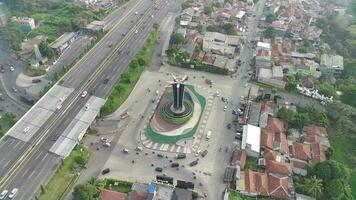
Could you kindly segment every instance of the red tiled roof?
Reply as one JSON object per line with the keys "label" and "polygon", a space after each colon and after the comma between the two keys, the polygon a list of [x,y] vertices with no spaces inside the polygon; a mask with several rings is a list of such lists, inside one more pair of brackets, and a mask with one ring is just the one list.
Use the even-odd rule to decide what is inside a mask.
{"label": "red tiled roof", "polygon": [[281,119],[272,117],[273,116],[269,116],[268,119],[266,129],[268,129],[278,133],[279,132],[285,132],[284,123]]}
{"label": "red tiled roof", "polygon": [[270,160],[266,160],[266,172],[270,173],[274,173],[286,175],[291,175],[292,171],[291,165],[287,163],[283,163],[275,161]]}
{"label": "red tiled roof", "polygon": [[235,164],[236,164],[240,165],[241,169],[243,169],[246,161],[246,154],[244,150],[238,150],[234,151],[232,159],[232,163]]}
{"label": "red tiled roof", "polygon": [[293,168],[295,168],[307,170],[308,164],[307,163],[303,161],[293,160],[292,162]]}
{"label": "red tiled roof", "polygon": [[262,153],[262,154],[261,156],[267,160],[276,160],[276,153],[273,151],[269,149],[265,149]]}
{"label": "red tiled roof", "polygon": [[315,164],[326,160],[325,152],[324,148],[319,144],[321,143],[310,144],[311,150],[311,159],[314,165]]}
{"label": "red tiled roof", "polygon": [[314,125],[315,124],[310,124],[303,127],[303,131],[306,143],[307,142],[314,143],[318,143],[320,141],[320,137],[328,137],[327,131],[326,128]]}
{"label": "red tiled roof", "polygon": [[311,158],[310,146],[309,145],[295,142],[290,147],[290,154],[295,158],[306,161],[310,160]]}
{"label": "red tiled roof", "polygon": [[288,142],[286,136],[283,132],[279,132],[281,133],[276,133],[275,136],[274,140],[280,143],[280,152],[286,154],[288,153]]}
{"label": "red tiled roof", "polygon": [[269,192],[271,196],[283,199],[289,198],[290,196],[289,188],[288,183],[288,177],[286,176],[282,176],[274,174],[269,174],[268,177]]}
{"label": "red tiled roof", "polygon": [[101,199],[104,200],[127,200],[127,194],[123,193],[110,190],[103,189],[102,191],[101,189],[100,195]]}
{"label": "red tiled roof", "polygon": [[255,172],[249,169],[248,169],[246,170],[245,171],[245,190],[251,193],[257,193],[266,196],[268,195],[268,178],[266,173]]}
{"label": "red tiled roof", "polygon": [[270,130],[265,129],[261,129],[261,146],[262,148],[266,148],[273,149],[273,138],[274,132],[273,132]]}
{"label": "red tiled roof", "polygon": [[275,111],[277,106],[276,105],[273,101],[265,101],[267,102],[263,102],[261,108],[261,112],[270,112],[274,113]]}
{"label": "red tiled roof", "polygon": [[141,192],[133,191],[132,195],[132,199],[130,200],[146,200],[148,195],[148,193],[146,192]]}

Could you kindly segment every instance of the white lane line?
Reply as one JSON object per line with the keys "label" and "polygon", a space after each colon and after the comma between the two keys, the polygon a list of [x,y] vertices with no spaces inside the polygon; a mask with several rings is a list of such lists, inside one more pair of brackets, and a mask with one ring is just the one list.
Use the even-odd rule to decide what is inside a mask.
{"label": "white lane line", "polygon": [[175,147],[175,145],[172,145],[170,148],[170,152],[174,152],[173,151]]}

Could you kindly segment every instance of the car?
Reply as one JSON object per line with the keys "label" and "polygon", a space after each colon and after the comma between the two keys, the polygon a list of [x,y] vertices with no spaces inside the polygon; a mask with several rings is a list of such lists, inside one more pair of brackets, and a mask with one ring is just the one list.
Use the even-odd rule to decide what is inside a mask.
{"label": "car", "polygon": [[104,143],[108,141],[108,139],[104,137],[101,137],[100,140],[102,140],[100,141]]}
{"label": "car", "polygon": [[247,83],[243,86],[246,88],[250,85]]}
{"label": "car", "polygon": [[155,170],[155,171],[160,172],[164,171],[162,170],[164,169],[160,167],[156,167]]}
{"label": "car", "polygon": [[87,91],[84,91],[81,96],[82,98],[86,97],[87,93]]}
{"label": "car", "polygon": [[189,165],[192,167],[198,164],[198,160],[193,160],[195,161],[192,161]]}
{"label": "car", "polygon": [[163,158],[165,156],[162,154],[157,154],[158,159],[159,158]]}
{"label": "car", "polygon": [[109,79],[104,79],[103,82],[103,84],[107,84],[109,81]]}
{"label": "car", "polygon": [[16,189],[15,187],[11,192],[8,197],[9,199],[13,199],[16,195],[18,191],[17,187]]}
{"label": "car", "polygon": [[138,146],[134,149],[137,151],[142,151],[144,149],[142,147]]}
{"label": "car", "polygon": [[86,103],[85,108],[86,111],[89,110],[89,104],[87,104]]}
{"label": "car", "polygon": [[110,172],[110,168],[106,168],[102,171],[102,175],[106,174]]}
{"label": "car", "polygon": [[128,154],[129,152],[129,150],[125,148],[121,151],[124,153]]}
{"label": "car", "polygon": [[206,140],[209,140],[211,137],[212,131],[209,130],[206,134]]}
{"label": "car", "polygon": [[18,91],[14,86],[12,89],[14,93],[17,93]]}
{"label": "car", "polygon": [[30,82],[35,83],[39,83],[43,80],[39,79],[34,79]]}
{"label": "car", "polygon": [[195,157],[198,157],[200,155],[201,151],[202,150],[198,149],[195,154]]}
{"label": "car", "polygon": [[182,159],[186,158],[186,154],[184,153],[180,153],[176,154],[176,156],[177,159]]}
{"label": "car", "polygon": [[110,147],[111,146],[110,142],[106,142],[102,144],[104,145],[102,146],[106,147]]}
{"label": "car", "polygon": [[227,129],[231,129],[232,126],[230,122],[228,125],[227,123]]}
{"label": "car", "polygon": [[5,199],[8,193],[8,190],[3,190],[0,194],[0,200],[1,200]]}
{"label": "car", "polygon": [[179,167],[179,163],[172,163],[171,166],[172,168],[177,167]]}
{"label": "car", "polygon": [[204,150],[201,155],[203,157],[205,157],[207,155],[208,151],[209,150]]}
{"label": "car", "polygon": [[227,106],[225,105],[223,109],[225,112],[227,110]]}
{"label": "car", "polygon": [[135,30],[135,34],[139,33],[138,32],[138,30]]}
{"label": "car", "polygon": [[112,44],[109,44],[108,47],[111,48],[112,46]]}
{"label": "car", "polygon": [[241,95],[240,100],[240,101],[244,101],[245,100],[243,95],[242,97]]}
{"label": "car", "polygon": [[10,71],[14,72],[13,71],[15,70],[13,66],[10,66],[9,70],[10,68]]}
{"label": "car", "polygon": [[135,11],[135,15],[138,15],[138,13],[139,12]]}

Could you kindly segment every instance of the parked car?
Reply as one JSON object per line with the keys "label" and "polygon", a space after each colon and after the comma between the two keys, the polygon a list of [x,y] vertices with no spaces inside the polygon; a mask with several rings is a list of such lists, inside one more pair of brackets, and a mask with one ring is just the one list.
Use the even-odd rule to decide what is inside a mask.
{"label": "parked car", "polygon": [[3,190],[0,194],[0,200],[1,200],[5,199],[8,193],[8,190]]}
{"label": "parked car", "polygon": [[179,167],[179,163],[172,163],[171,166],[172,168],[177,167]]}
{"label": "parked car", "polygon": [[32,83],[39,83],[43,80],[39,79],[34,79],[33,78]]}
{"label": "parked car", "polygon": [[106,174],[110,172],[110,168],[107,168],[102,171],[102,175]]}
{"label": "parked car", "polygon": [[129,150],[125,148],[121,151],[124,153],[128,154],[129,152]]}
{"label": "parked car", "polygon": [[11,192],[8,197],[9,199],[13,199],[16,195],[18,191],[17,187],[16,189],[15,187]]}
{"label": "parked car", "polygon": [[164,171],[162,170],[164,169],[160,167],[156,167],[155,170],[155,171],[160,172]]}
{"label": "parked car", "polygon": [[205,157],[207,155],[208,151],[209,150],[204,150],[201,155],[203,157]]}
{"label": "parked car", "polygon": [[186,154],[184,153],[180,153],[176,154],[176,156],[177,159],[182,159],[186,158]]}
{"label": "parked car", "polygon": [[195,161],[192,161],[189,165],[192,167],[198,164],[198,160],[193,160]]}

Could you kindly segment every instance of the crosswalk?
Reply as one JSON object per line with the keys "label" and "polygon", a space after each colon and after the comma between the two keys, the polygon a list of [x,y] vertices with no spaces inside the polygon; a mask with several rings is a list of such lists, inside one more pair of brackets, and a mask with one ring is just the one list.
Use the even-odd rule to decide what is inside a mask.
{"label": "crosswalk", "polygon": [[145,147],[149,149],[167,152],[176,153],[184,153],[189,154],[194,152],[198,150],[201,142],[204,136],[205,130],[207,123],[213,104],[214,97],[211,94],[207,99],[205,111],[201,119],[197,133],[196,133],[192,143],[189,145],[185,145],[169,144],[165,143],[155,142],[151,140],[146,136],[145,131],[141,131],[141,142]]}

